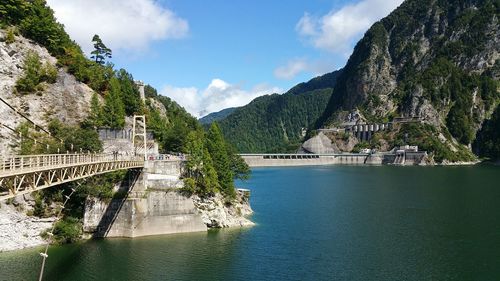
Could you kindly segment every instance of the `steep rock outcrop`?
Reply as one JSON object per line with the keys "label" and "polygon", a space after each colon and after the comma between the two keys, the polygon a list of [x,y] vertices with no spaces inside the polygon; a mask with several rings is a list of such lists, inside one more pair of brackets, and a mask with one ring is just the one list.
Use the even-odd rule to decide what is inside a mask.
{"label": "steep rock outcrop", "polygon": [[[45,84],[42,92],[35,94],[21,94],[15,93],[16,82],[24,73],[23,67],[25,59],[30,52],[38,54],[42,63],[49,63],[55,66],[58,62],[45,48],[21,36],[16,36],[15,42],[8,44],[5,40],[6,32],[0,29],[0,97],[13,107],[38,125],[45,126],[52,119],[57,119],[67,124],[76,124],[85,119],[88,114],[90,102],[93,92],[88,86],[78,81],[63,69],[59,67],[56,82],[52,84]],[[24,196],[20,196],[14,201],[19,207],[9,204],[1,203],[0,214],[0,251],[19,249],[41,245],[46,242],[40,235],[42,231],[49,229],[53,224],[56,218],[39,218],[25,214],[32,209],[32,199],[24,200]],[[0,135],[0,155],[5,157],[15,153],[15,147],[20,137],[2,125],[4,125],[14,129],[26,120],[5,104],[0,101],[0,114],[1,118]]]}
{"label": "steep rock outcrop", "polygon": [[[54,84],[46,84],[44,89],[41,93],[33,94],[16,94],[14,90],[17,81],[23,74],[23,68],[24,61],[29,52],[34,52],[38,54],[42,63],[47,62],[56,66],[57,60],[45,48],[21,36],[16,36],[15,42],[9,44],[4,41],[6,34],[5,30],[0,30],[0,96],[16,109],[38,124],[44,126],[52,119],[57,119],[67,124],[76,124],[82,121],[88,115],[90,102],[93,92],[87,85],[77,81],[74,77],[61,68],[58,69],[57,80]],[[0,102],[0,114],[2,123],[14,129],[25,120],[6,105]],[[17,137],[9,130],[0,125],[0,151],[3,156],[13,153],[12,145],[16,143]]]}
{"label": "steep rock outcrop", "polygon": [[461,149],[468,149],[484,120],[490,117],[500,100],[498,77],[500,61],[499,2],[490,0],[443,1],[431,0],[407,0],[388,16],[372,26],[358,43],[338,79],[327,108],[316,124],[317,128],[335,125],[345,122],[348,113],[359,109],[368,122],[384,122],[391,121],[393,117],[418,117],[437,131],[428,134],[436,138],[441,132],[445,139],[440,139],[448,145],[461,143]]}

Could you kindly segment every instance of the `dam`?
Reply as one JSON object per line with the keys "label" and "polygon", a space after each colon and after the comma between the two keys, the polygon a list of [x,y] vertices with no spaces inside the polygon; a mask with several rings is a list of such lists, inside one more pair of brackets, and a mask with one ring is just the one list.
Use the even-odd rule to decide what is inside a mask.
{"label": "dam", "polygon": [[262,167],[285,166],[300,166],[323,165],[345,164],[358,165],[364,164],[369,154],[353,153],[346,153],[344,154],[240,154],[240,155],[250,167]]}
{"label": "dam", "polygon": [[319,154],[239,154],[250,167],[268,167],[291,166],[303,166],[326,165],[425,165],[428,157],[426,151],[417,151],[402,149],[396,149],[388,152],[362,153],[341,153]]}

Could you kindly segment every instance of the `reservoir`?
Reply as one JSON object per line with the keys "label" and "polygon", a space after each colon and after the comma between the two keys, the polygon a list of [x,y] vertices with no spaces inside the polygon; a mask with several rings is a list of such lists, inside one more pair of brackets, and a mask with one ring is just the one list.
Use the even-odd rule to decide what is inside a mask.
{"label": "reservoir", "polygon": [[[208,232],[127,239],[92,240],[70,245],[50,247],[44,280],[301,280],[500,280],[500,167],[483,165],[472,167],[438,167],[332,166],[276,168],[254,168],[250,181],[238,183],[238,187],[248,188],[252,190],[251,205],[255,212],[252,219],[257,225],[251,228],[214,230]],[[0,280],[37,280],[41,262],[38,248],[0,254]]]}

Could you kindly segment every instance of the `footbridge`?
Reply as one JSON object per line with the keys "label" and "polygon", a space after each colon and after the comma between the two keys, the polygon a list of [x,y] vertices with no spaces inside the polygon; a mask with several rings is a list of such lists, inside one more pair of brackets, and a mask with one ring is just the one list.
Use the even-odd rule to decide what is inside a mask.
{"label": "footbridge", "polygon": [[[8,157],[0,157],[0,201],[61,184],[119,170],[143,168],[148,157],[148,153],[151,149],[151,144],[155,141],[148,141],[146,127],[146,120],[144,115],[133,115],[133,128],[128,133],[127,141],[129,145],[125,151],[112,150],[111,153],[79,153],[28,155],[16,155]],[[47,130],[22,114],[5,100],[0,97],[1,101],[16,113],[19,114],[37,129],[45,133],[63,144],[63,140],[56,138]],[[22,139],[23,137],[17,130],[1,122],[0,125],[8,129],[16,136]],[[49,144],[27,136],[23,136],[41,144],[47,145],[48,150]]]}
{"label": "footbridge", "polygon": [[6,158],[0,158],[0,200],[3,200],[24,194],[65,183],[78,180],[97,175],[120,170],[144,167],[144,156],[131,156],[112,154],[48,154],[44,155],[32,155],[14,156]]}

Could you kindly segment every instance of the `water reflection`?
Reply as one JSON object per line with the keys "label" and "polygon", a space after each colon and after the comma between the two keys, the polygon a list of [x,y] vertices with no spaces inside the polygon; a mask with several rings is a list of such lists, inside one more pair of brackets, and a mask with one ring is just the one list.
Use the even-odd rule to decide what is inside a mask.
{"label": "water reflection", "polygon": [[[317,280],[499,280],[500,274],[500,203],[499,168],[490,166],[468,167],[356,167],[336,166],[330,167],[255,169],[251,181],[237,185],[252,189],[251,203],[256,213],[253,218],[258,225],[250,228],[128,239],[93,240],[73,245],[50,247],[46,280]],[[41,260],[35,249],[17,252],[0,254],[1,280],[33,280],[37,278]]]}

